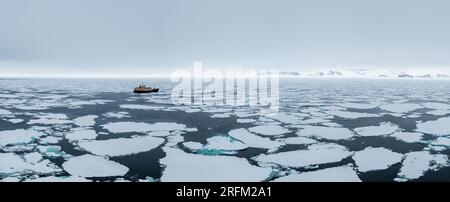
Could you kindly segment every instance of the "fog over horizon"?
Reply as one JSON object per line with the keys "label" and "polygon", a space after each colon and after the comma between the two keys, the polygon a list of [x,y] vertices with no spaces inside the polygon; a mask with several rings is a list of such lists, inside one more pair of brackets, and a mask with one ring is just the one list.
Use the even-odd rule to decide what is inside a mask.
{"label": "fog over horizon", "polygon": [[106,76],[165,75],[178,68],[192,69],[194,61],[202,61],[205,67],[224,70],[228,68],[243,69],[294,71],[378,69],[393,70],[417,69],[450,71],[450,24],[449,1],[441,0],[344,0],[340,1],[324,0],[311,1],[297,0],[218,0],[214,1],[202,0],[87,0],[69,1],[47,0],[36,1],[28,0],[0,0],[0,75],[27,75],[31,76],[50,75],[102,75]]}

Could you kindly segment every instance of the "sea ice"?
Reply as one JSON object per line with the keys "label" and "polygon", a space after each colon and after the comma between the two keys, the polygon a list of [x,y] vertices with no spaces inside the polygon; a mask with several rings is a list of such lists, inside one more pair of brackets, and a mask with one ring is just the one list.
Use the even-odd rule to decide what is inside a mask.
{"label": "sea ice", "polygon": [[420,103],[426,108],[440,110],[448,110],[450,109],[450,105],[448,104],[440,103],[432,102],[429,102],[425,103]]}
{"label": "sea ice", "polygon": [[215,136],[207,139],[208,144],[205,145],[204,149],[221,150],[230,151],[234,151],[243,150],[247,148],[247,146],[238,140],[236,140],[232,138],[224,136]]}
{"label": "sea ice", "polygon": [[192,182],[196,181],[201,182],[223,182],[227,181],[234,182],[250,182],[265,181],[272,173],[272,168],[263,168],[252,165],[245,159],[236,157],[226,156],[210,156],[195,154],[189,154],[174,148],[166,147],[162,149],[166,152],[166,156],[160,160],[161,164],[165,165],[161,179],[164,182]]}
{"label": "sea ice", "polygon": [[241,129],[237,129],[231,130],[228,134],[234,138],[235,138],[241,141],[246,145],[249,147],[256,148],[264,148],[273,150],[281,146],[283,144],[280,142],[271,140],[268,138],[261,137],[251,133],[247,130],[242,128]]}
{"label": "sea ice", "polygon": [[146,105],[129,104],[124,104],[119,106],[121,107],[120,108],[125,109],[129,109],[146,110],[160,110],[164,108],[162,107]]}
{"label": "sea ice", "polygon": [[5,146],[11,144],[25,144],[31,142],[34,138],[38,138],[40,136],[39,132],[33,130],[27,129],[29,130],[19,129],[15,129],[17,130],[0,131],[0,146]]}
{"label": "sea ice", "polygon": [[73,129],[68,133],[64,137],[70,141],[90,140],[92,140],[96,138],[97,137],[97,133],[94,130],[90,129],[79,128],[77,129]]}
{"label": "sea ice", "polygon": [[358,135],[363,136],[376,136],[387,135],[393,133],[398,130],[399,130],[398,126],[394,125],[390,123],[386,123],[384,122],[377,126],[371,126],[355,128],[354,130]]}
{"label": "sea ice", "polygon": [[267,125],[257,126],[249,128],[249,131],[259,134],[267,136],[272,136],[285,134],[290,132],[289,130],[278,125],[268,124]]}
{"label": "sea ice", "polygon": [[417,143],[421,141],[424,134],[420,133],[412,132],[396,132],[390,135],[393,137],[394,137],[399,140],[409,143]]}
{"label": "sea ice", "polygon": [[279,140],[287,144],[295,145],[308,144],[312,144],[317,143],[317,141],[313,139],[305,137],[288,137],[290,138],[281,139]]}
{"label": "sea ice", "polygon": [[305,172],[299,174],[295,174],[282,177],[274,180],[276,182],[361,182],[357,174],[351,166],[339,166],[341,167],[336,167],[319,170],[315,171]]}
{"label": "sea ice", "polygon": [[103,126],[103,128],[104,128],[111,132],[116,133],[138,132],[144,133],[142,132],[159,131],[164,131],[187,130],[186,126],[183,124],[174,123],[168,122],[149,123],[137,122],[117,122],[113,123],[109,123]]}
{"label": "sea ice", "polygon": [[308,146],[308,148],[303,150],[298,150],[278,153],[272,154],[267,155],[263,154],[255,158],[255,160],[261,163],[272,163],[284,166],[291,167],[303,167],[317,165],[321,164],[338,162],[350,156],[353,153],[349,151],[343,146],[332,143],[320,143]]}
{"label": "sea ice", "polygon": [[371,109],[375,108],[379,106],[379,104],[361,103],[344,103],[339,105],[346,108],[357,109]]}
{"label": "sea ice", "polygon": [[438,169],[448,165],[448,157],[443,154],[431,154],[427,151],[415,151],[417,152],[412,152],[405,154],[406,158],[403,161],[402,166],[399,173],[397,178],[394,180],[399,181],[404,181],[409,180],[416,179],[422,176],[426,171],[433,170],[438,170]]}
{"label": "sea ice", "polygon": [[405,113],[420,109],[424,107],[418,104],[408,103],[397,103],[395,104],[388,104],[380,106],[380,109],[385,110],[390,112],[399,113]]}
{"label": "sea ice", "polygon": [[357,164],[358,171],[363,172],[373,171],[378,170],[382,170],[386,169],[395,164],[401,162],[403,155],[399,153],[393,152],[391,150],[384,148],[376,148],[368,147],[361,151],[356,152],[353,156],[356,166]]}
{"label": "sea ice", "polygon": [[302,126],[303,129],[299,130],[296,134],[300,136],[313,137],[315,137],[321,139],[338,140],[351,139],[354,135],[354,133],[348,129],[344,128],[329,127],[317,126]]}
{"label": "sea ice", "polygon": [[425,113],[428,114],[437,116],[441,116],[445,115],[450,114],[450,110],[432,110],[434,111],[429,111]]}
{"label": "sea ice", "polygon": [[140,136],[142,137],[126,138],[121,138],[104,140],[100,140],[88,141],[79,143],[79,146],[93,154],[105,156],[124,156],[152,150],[160,145],[165,141],[163,138],[159,138],[150,136]]}
{"label": "sea ice", "polygon": [[359,112],[341,111],[327,111],[326,113],[331,115],[336,116],[347,119],[356,119],[361,118],[374,117],[378,117],[382,116],[378,114],[364,113]]}
{"label": "sea ice", "polygon": [[419,123],[418,122],[416,131],[429,134],[441,136],[450,135],[450,117],[445,117],[432,121],[428,121],[423,123]]}
{"label": "sea ice", "polygon": [[86,115],[88,116],[84,116],[74,119],[74,121],[75,125],[82,126],[82,127],[93,126],[95,123],[95,119],[98,117],[95,115]]}
{"label": "sea ice", "polygon": [[128,168],[116,162],[109,160],[105,158],[88,154],[71,158],[62,165],[65,171],[74,176],[83,177],[101,177],[118,176],[122,176],[126,174],[129,170]]}

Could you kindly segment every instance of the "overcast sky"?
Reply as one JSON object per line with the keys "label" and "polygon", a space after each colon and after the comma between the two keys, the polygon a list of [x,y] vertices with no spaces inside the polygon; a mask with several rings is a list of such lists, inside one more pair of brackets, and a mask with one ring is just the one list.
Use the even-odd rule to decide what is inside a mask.
{"label": "overcast sky", "polygon": [[349,69],[372,67],[389,68],[422,67],[435,67],[450,68],[450,1],[445,0],[245,0],[0,0],[0,73],[47,72],[71,72],[83,74],[87,72],[123,72],[128,67],[130,72],[160,72],[182,67],[191,67],[194,61],[202,61],[209,67],[270,68],[298,71],[320,68],[342,67]]}

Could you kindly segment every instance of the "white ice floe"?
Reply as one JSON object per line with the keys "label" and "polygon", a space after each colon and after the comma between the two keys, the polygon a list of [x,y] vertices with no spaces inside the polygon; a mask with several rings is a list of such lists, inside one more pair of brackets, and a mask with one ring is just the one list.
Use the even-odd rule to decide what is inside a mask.
{"label": "white ice floe", "polygon": [[12,118],[14,119],[5,119],[5,120],[14,124],[16,124],[21,123],[25,120],[17,118]]}
{"label": "white ice floe", "polygon": [[63,176],[59,177],[55,176],[50,176],[46,177],[40,177],[32,179],[28,179],[24,181],[27,182],[91,182],[91,180],[87,180],[86,178],[75,176]]}
{"label": "white ice floe", "polygon": [[399,130],[398,126],[394,125],[390,123],[382,122],[384,123],[380,123],[380,125],[376,126],[371,126],[355,128],[354,130],[358,135],[363,136],[378,136],[391,134],[398,130]]}
{"label": "white ice floe", "polygon": [[128,118],[130,117],[128,112],[109,112],[102,115],[109,118],[119,118],[117,119],[124,118]]}
{"label": "white ice floe", "polygon": [[237,129],[231,130],[228,134],[234,138],[238,139],[239,140],[249,147],[256,148],[264,148],[273,150],[283,145],[281,142],[271,140],[271,139],[258,136],[249,132],[248,130],[241,128],[242,129]]}
{"label": "white ice floe", "polygon": [[30,143],[34,138],[38,138],[41,134],[39,134],[39,132],[33,130],[27,129],[29,130],[19,129],[15,129],[17,130],[0,131],[0,146],[5,146],[11,144],[23,144]]}
{"label": "white ice floe", "polygon": [[60,170],[57,166],[53,164],[48,160],[44,160],[37,163],[38,162],[35,163],[27,162],[19,156],[15,154],[11,153],[0,153],[0,174],[4,174],[21,173],[25,172],[29,173],[46,174],[58,172],[60,172]]}
{"label": "white ice floe", "polygon": [[215,114],[211,115],[211,118],[227,118],[231,117],[231,114],[229,113],[224,113],[220,114]]}
{"label": "white ice floe", "polygon": [[388,104],[380,106],[380,109],[385,110],[391,112],[398,113],[402,114],[403,113],[411,112],[415,110],[423,108],[421,105],[412,103],[398,103],[394,104]]}
{"label": "white ice floe", "polygon": [[83,177],[101,177],[118,176],[122,176],[126,174],[129,170],[127,167],[113,161],[111,161],[103,157],[96,156],[88,154],[71,158],[62,165],[65,171],[74,176]]}
{"label": "white ice floe", "polygon": [[149,151],[157,147],[163,143],[165,139],[149,136],[141,136],[143,137],[125,138],[119,138],[115,139],[101,140],[87,141],[79,143],[79,146],[84,149],[91,153],[98,155],[107,156],[122,156],[140,153],[142,152]]}
{"label": "white ice floe", "polygon": [[393,152],[391,150],[384,148],[378,148],[368,147],[361,151],[356,152],[353,156],[356,166],[357,164],[358,171],[363,172],[373,171],[378,170],[382,170],[386,169],[395,164],[401,162],[403,155],[399,153]]}
{"label": "white ice floe", "polygon": [[116,133],[138,132],[144,133],[142,132],[159,131],[172,131],[179,130],[183,131],[189,129],[183,124],[181,124],[169,122],[147,123],[139,122],[117,122],[113,123],[109,123],[104,125],[103,128],[104,128],[111,132]]}
{"label": "white ice floe", "polygon": [[273,136],[280,135],[291,132],[287,129],[278,125],[270,124],[266,124],[268,125],[264,125],[252,127],[248,129],[250,131],[259,134],[267,136]]}
{"label": "white ice floe", "polygon": [[425,103],[420,103],[426,108],[440,110],[450,110],[450,105],[448,104],[433,102],[429,102]]}
{"label": "white ice floe", "polygon": [[255,158],[255,160],[261,163],[272,163],[277,164],[282,166],[293,167],[304,167],[322,164],[338,162],[350,156],[353,153],[349,151],[343,146],[331,143],[322,143],[318,144],[309,145],[307,149],[284,152],[272,154],[267,155],[263,154]]}
{"label": "white ice floe", "polygon": [[146,105],[129,104],[124,104],[119,106],[121,107],[120,108],[125,109],[129,109],[146,110],[160,110],[164,108],[162,107]]}
{"label": "white ice floe", "polygon": [[199,150],[203,148],[203,144],[202,144],[198,142],[194,142],[190,141],[188,142],[184,142],[183,145],[184,146],[189,149],[193,151]]}
{"label": "white ice floe", "polygon": [[450,135],[450,117],[445,117],[433,121],[429,121],[417,124],[417,128],[416,131],[429,134],[441,136]]}
{"label": "white ice floe", "polygon": [[9,111],[4,109],[0,109],[0,116],[6,115],[10,115],[13,114]]}
{"label": "white ice floe", "polygon": [[438,146],[450,147],[450,138],[446,137],[438,137],[437,139],[432,142],[431,141],[431,145]]}
{"label": "white ice floe", "polygon": [[166,137],[172,135],[169,131],[154,131],[147,134],[150,136],[159,137]]}
{"label": "white ice floe", "polygon": [[354,133],[348,129],[344,128],[329,127],[317,126],[302,126],[303,129],[300,129],[296,134],[300,136],[313,137],[315,137],[320,139],[339,140],[350,139],[354,137]]}
{"label": "white ice floe", "polygon": [[434,111],[429,111],[425,113],[428,114],[437,116],[441,116],[445,115],[450,114],[450,110],[432,110]]}
{"label": "white ice floe", "polygon": [[252,165],[244,158],[241,158],[229,156],[210,156],[195,154],[190,154],[186,153],[181,150],[173,148],[166,147],[162,149],[167,155],[159,161],[165,166],[161,177],[161,181],[166,182],[174,181],[177,182],[191,182],[195,181],[202,182],[222,182],[226,181],[235,182],[239,181],[250,182],[265,181],[272,173],[272,168],[263,168]]}
{"label": "white ice floe", "polygon": [[382,115],[377,114],[365,113],[359,112],[341,111],[327,111],[326,113],[331,115],[336,116],[347,119],[353,119],[364,118],[375,117],[379,117]]}
{"label": "white ice floe", "polygon": [[34,164],[39,162],[42,158],[42,155],[40,153],[36,152],[32,152],[32,153],[25,154],[24,157],[26,161]]}
{"label": "white ice floe", "polygon": [[72,123],[74,122],[70,120],[66,120],[69,118],[64,114],[45,114],[43,115],[39,115],[35,118],[39,118],[37,119],[32,119],[27,123],[30,124],[36,124],[49,125],[68,124]]}
{"label": "white ice floe", "polygon": [[298,174],[294,174],[282,177],[274,180],[276,182],[361,182],[357,174],[351,166],[339,166],[341,167],[336,167],[319,170],[315,171],[305,172]]}
{"label": "white ice floe", "polygon": [[92,140],[96,138],[97,137],[97,133],[94,130],[90,129],[79,128],[77,129],[73,129],[68,133],[64,137],[70,141],[90,140]]}
{"label": "white ice floe", "polygon": [[399,140],[409,143],[419,143],[422,139],[424,134],[423,133],[411,132],[396,132],[390,135],[393,137],[394,137]]}
{"label": "white ice floe", "polygon": [[344,103],[339,105],[346,108],[357,109],[371,109],[375,108],[379,106],[379,104],[373,103]]}
{"label": "white ice floe", "polygon": [[50,136],[46,136],[48,137],[44,137],[40,139],[39,138],[39,143],[42,144],[54,144],[58,143],[61,139],[60,137]]}
{"label": "white ice floe", "polygon": [[235,139],[225,136],[213,136],[215,137],[208,138],[207,141],[208,142],[205,146],[204,149],[214,150],[218,150],[233,151],[243,150],[247,148],[247,146],[241,142]]}
{"label": "white ice floe", "polygon": [[406,158],[403,161],[402,166],[399,173],[397,178],[394,180],[399,181],[405,181],[414,179],[418,179],[420,177],[426,172],[432,170],[434,171],[446,166],[448,166],[448,159],[447,155],[441,154],[431,154],[427,151],[415,151],[417,152],[412,152],[405,154]]}
{"label": "white ice floe", "polygon": [[237,123],[252,123],[257,121],[253,119],[237,119]]}
{"label": "white ice floe", "polygon": [[98,117],[95,115],[86,115],[88,116],[84,116],[74,119],[74,124],[80,126],[84,127],[91,126],[95,125],[95,119]]}
{"label": "white ice floe", "polygon": [[275,113],[277,114],[267,116],[267,118],[273,119],[284,123],[293,124],[299,124],[301,121],[303,119],[293,115],[280,112],[281,113]]}
{"label": "white ice floe", "polygon": [[317,141],[313,139],[305,137],[288,137],[290,138],[281,139],[279,140],[287,144],[295,145],[299,145],[306,144],[304,145],[311,144],[317,143]]}

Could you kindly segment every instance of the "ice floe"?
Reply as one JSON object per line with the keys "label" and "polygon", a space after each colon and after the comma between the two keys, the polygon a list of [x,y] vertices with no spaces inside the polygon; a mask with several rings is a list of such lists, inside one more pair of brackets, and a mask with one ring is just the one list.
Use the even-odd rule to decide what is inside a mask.
{"label": "ice floe", "polygon": [[223,182],[227,181],[236,182],[238,181],[251,182],[263,181],[269,178],[272,172],[272,168],[263,168],[252,165],[245,159],[236,157],[226,156],[209,156],[197,154],[189,154],[174,148],[164,147],[163,149],[166,154],[166,156],[159,161],[165,166],[161,177],[161,181],[166,182],[212,182]]}
{"label": "ice floe", "polygon": [[352,158],[353,158],[357,167],[358,171],[363,172],[373,171],[378,170],[382,170],[386,169],[395,164],[400,163],[404,155],[397,153],[385,148],[378,148],[368,147],[361,151],[355,152]]}
{"label": "ice floe", "polygon": [[382,115],[377,114],[365,113],[359,112],[341,111],[327,111],[326,113],[331,115],[336,116],[347,119],[355,119],[362,118],[375,117],[379,117]]}
{"label": "ice floe", "polygon": [[441,103],[431,102],[427,102],[425,103],[420,103],[426,108],[432,109],[443,110],[448,110],[450,109],[450,105],[448,104]]}
{"label": "ice floe", "polygon": [[419,123],[418,122],[416,131],[429,134],[441,136],[448,135],[450,135],[450,117],[445,117],[436,120],[424,122],[423,123]]}
{"label": "ice floe", "polygon": [[73,123],[74,122],[70,120],[66,120],[69,118],[64,114],[46,114],[42,115],[38,115],[37,118],[39,119],[32,119],[27,123],[30,124],[37,124],[48,125],[67,124]]}
{"label": "ice floe", "polygon": [[280,135],[291,132],[287,129],[278,125],[268,124],[266,125],[264,125],[252,127],[248,129],[250,131],[259,134],[267,136],[271,136]]}
{"label": "ice floe", "polygon": [[431,154],[427,151],[415,151],[417,152],[412,152],[405,154],[405,158],[402,163],[402,166],[399,173],[397,178],[394,180],[399,181],[404,181],[416,179],[422,176],[426,172],[432,170],[437,170],[443,167],[448,166],[448,159],[447,155],[441,154]]}
{"label": "ice floe", "polygon": [[169,122],[147,123],[139,122],[117,122],[113,123],[109,123],[104,125],[103,128],[104,128],[111,132],[116,133],[138,132],[144,133],[142,132],[159,131],[169,131],[182,130],[180,131],[186,130],[190,130],[183,124],[181,124]]}
{"label": "ice floe", "polygon": [[445,115],[450,114],[450,110],[432,110],[434,111],[429,111],[425,113],[428,114],[437,116],[441,116]]}
{"label": "ice floe", "polygon": [[84,155],[71,158],[67,161],[62,164],[65,171],[74,176],[83,177],[101,177],[118,176],[122,176],[126,174],[129,170],[127,167],[113,161],[111,161],[103,157],[96,156],[88,154]]}
{"label": "ice floe", "polygon": [[163,138],[159,138],[150,136],[140,136],[142,137],[124,138],[111,139],[105,140],[101,140],[87,141],[79,143],[79,146],[84,149],[91,153],[98,155],[107,156],[124,156],[152,150],[160,145],[165,141]]}
{"label": "ice floe", "polygon": [[240,123],[252,123],[257,121],[253,119],[237,119],[237,121],[235,122]]}
{"label": "ice floe", "polygon": [[317,141],[313,139],[305,137],[288,137],[290,138],[281,139],[279,140],[287,144],[295,145],[299,145],[306,144],[304,145],[311,144],[317,143]]}
{"label": "ice floe", "polygon": [[63,176],[59,177],[55,176],[49,176],[47,177],[40,177],[32,179],[26,179],[25,182],[90,182],[92,181],[85,178],[76,176]]}
{"label": "ice floe", "polygon": [[[52,164],[49,160],[45,160],[38,162],[27,162],[19,156],[15,154],[11,153],[0,153],[0,174],[25,173],[23,172],[29,173],[46,174],[59,172],[61,171],[56,165]],[[34,161],[33,159],[30,160]]]}
{"label": "ice floe", "polygon": [[247,146],[238,140],[235,139],[230,137],[224,136],[213,136],[215,137],[208,138],[207,141],[208,142],[205,146],[204,149],[222,150],[229,151],[234,151],[243,150],[247,148]]}
{"label": "ice floe", "polygon": [[5,146],[11,144],[23,144],[30,143],[34,138],[38,138],[41,134],[39,134],[39,132],[33,130],[27,129],[29,130],[19,129],[15,129],[17,130],[0,131],[0,146]]}
{"label": "ice floe", "polygon": [[252,133],[245,129],[241,128],[242,129],[237,129],[231,130],[228,134],[234,138],[238,139],[239,140],[249,147],[256,148],[264,148],[273,150],[283,145],[283,143],[276,141],[274,141],[268,138],[261,137]]}
{"label": "ice floe", "polygon": [[422,139],[424,134],[415,132],[396,132],[390,135],[393,137],[394,137],[399,140],[409,143],[419,143]]}
{"label": "ice floe", "polygon": [[375,108],[379,106],[379,104],[369,103],[344,103],[339,105],[346,108],[359,109],[371,109]]}
{"label": "ice floe", "polygon": [[11,115],[12,114],[9,110],[1,109],[0,110],[0,116],[5,115]]}
{"label": "ice floe", "polygon": [[129,109],[146,110],[159,110],[163,108],[163,107],[154,106],[146,105],[129,104],[124,104],[119,106],[121,107],[120,108],[125,109]]}
{"label": "ice floe", "polygon": [[322,164],[338,162],[350,156],[353,153],[346,149],[346,147],[332,143],[321,143],[317,144],[310,145],[307,149],[291,151],[272,154],[267,155],[263,154],[255,158],[255,160],[261,163],[272,163],[277,164],[282,166],[293,167],[304,167]]}
{"label": "ice floe", "polygon": [[344,128],[331,127],[315,126],[302,126],[302,130],[301,128],[296,134],[300,136],[313,137],[315,137],[321,139],[337,140],[350,139],[354,136],[354,133],[348,129]]}
{"label": "ice floe", "polygon": [[70,141],[90,140],[92,140],[96,138],[97,137],[97,133],[93,130],[92,129],[76,128],[78,129],[73,129],[68,133],[64,137]]}
{"label": "ice floe", "polygon": [[315,171],[305,172],[298,174],[294,174],[282,177],[274,180],[276,182],[361,182],[357,174],[351,166],[339,166],[341,167],[336,167],[319,170]]}
{"label": "ice floe", "polygon": [[130,117],[128,112],[109,112],[102,115],[109,118],[119,118],[117,119],[124,118],[128,118]]}
{"label": "ice floe", "polygon": [[363,136],[378,136],[391,134],[399,130],[398,126],[395,125],[391,123],[382,122],[384,123],[381,123],[377,126],[370,126],[355,128],[354,130],[358,135]]}
{"label": "ice floe", "polygon": [[421,105],[412,103],[396,103],[394,104],[388,104],[380,106],[380,110],[381,109],[391,112],[398,113],[405,113],[413,111],[419,109],[424,108]]}
{"label": "ice floe", "polygon": [[82,126],[82,127],[93,126],[95,123],[95,119],[98,117],[95,115],[86,115],[88,116],[84,116],[74,119],[74,121],[75,125]]}

